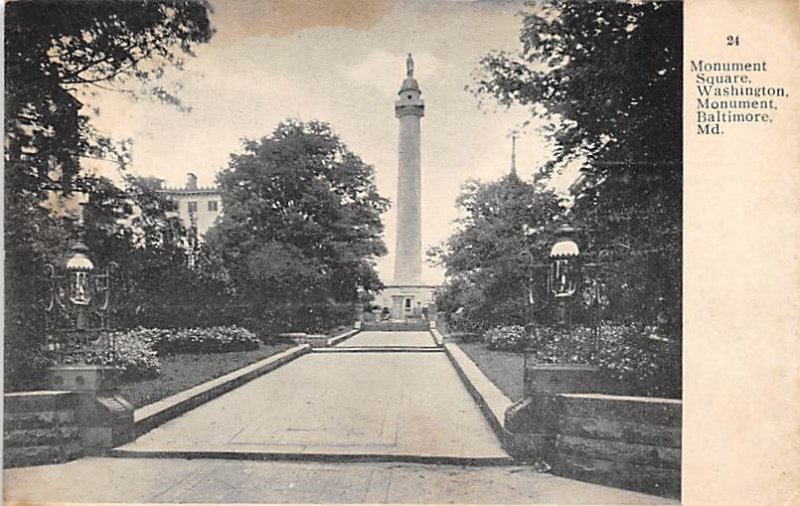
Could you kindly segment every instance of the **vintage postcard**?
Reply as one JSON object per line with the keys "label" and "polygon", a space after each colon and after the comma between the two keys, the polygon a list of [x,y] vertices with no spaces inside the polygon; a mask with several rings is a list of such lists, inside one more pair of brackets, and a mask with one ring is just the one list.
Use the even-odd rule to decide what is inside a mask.
{"label": "vintage postcard", "polygon": [[9,503],[115,503],[720,504],[800,504],[800,427],[798,166],[800,7],[795,1],[685,0],[329,0],[16,0],[4,5],[4,326],[3,499]]}

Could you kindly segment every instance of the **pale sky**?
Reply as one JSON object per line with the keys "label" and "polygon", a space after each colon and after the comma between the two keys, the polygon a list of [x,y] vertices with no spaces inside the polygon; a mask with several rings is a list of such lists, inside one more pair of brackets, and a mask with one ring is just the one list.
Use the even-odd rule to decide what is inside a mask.
{"label": "pale sky", "polygon": [[[115,93],[86,101],[102,111],[93,124],[113,137],[134,139],[132,172],[164,178],[169,186],[183,186],[187,171],[197,174],[201,186],[213,185],[216,172],[227,164],[230,154],[240,149],[240,139],[267,136],[283,118],[327,121],[350,149],[375,168],[379,192],[393,202],[396,194],[398,124],[392,106],[405,74],[406,53],[414,53],[416,74],[427,107],[422,122],[422,232],[423,250],[448,237],[458,215],[453,203],[465,178],[495,179],[510,170],[510,132],[529,116],[523,111],[498,108],[488,99],[488,107],[480,110],[476,97],[464,90],[482,55],[492,50],[515,50],[520,46],[518,36],[521,19],[516,14],[522,4],[457,1],[427,1],[369,2],[368,8],[336,9],[337,2],[273,0],[211,1],[216,11],[211,20],[217,31],[210,43],[197,48],[197,57],[187,61],[184,71],[172,75],[183,85],[180,97],[192,110],[188,113],[143,98],[135,102]],[[545,141],[532,127],[517,140],[518,173],[527,178],[550,155]],[[384,215],[386,244],[391,252],[377,264],[383,281],[392,281],[395,217],[393,209]],[[424,265],[423,276],[430,283],[442,282],[442,270]]]}

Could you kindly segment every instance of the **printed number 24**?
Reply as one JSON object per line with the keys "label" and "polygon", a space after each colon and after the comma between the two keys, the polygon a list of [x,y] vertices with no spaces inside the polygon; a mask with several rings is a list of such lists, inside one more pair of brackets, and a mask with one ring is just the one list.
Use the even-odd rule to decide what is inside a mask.
{"label": "printed number 24", "polygon": [[739,46],[739,36],[737,35],[730,35],[728,36],[727,37],[727,45],[730,46]]}

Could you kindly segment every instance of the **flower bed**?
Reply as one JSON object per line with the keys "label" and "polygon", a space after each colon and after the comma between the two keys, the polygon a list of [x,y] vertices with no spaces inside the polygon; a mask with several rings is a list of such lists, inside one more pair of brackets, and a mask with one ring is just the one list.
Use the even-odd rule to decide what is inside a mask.
{"label": "flower bed", "polygon": [[530,337],[524,327],[517,325],[498,327],[487,331],[484,335],[483,341],[490,350],[511,351],[519,351],[525,348],[530,342]]}
{"label": "flower bed", "polygon": [[164,357],[175,354],[188,353],[211,354],[259,350],[260,342],[249,330],[237,326],[223,327],[179,329],[147,329],[141,328],[125,331],[116,331],[108,333],[103,339],[113,341],[113,346],[106,344],[101,351],[93,351],[82,357],[88,364],[112,365],[120,368],[120,377],[124,380],[138,380],[155,378],[159,376],[162,361]]}
{"label": "flower bed", "polygon": [[167,330],[159,329],[148,330],[144,328],[138,331],[145,336],[151,335],[154,342],[154,346],[160,355],[179,353],[213,353],[254,350],[258,349],[259,341],[253,333],[247,329],[235,326],[202,328],[174,329]]}
{"label": "flower bed", "polygon": [[597,333],[590,327],[536,327],[531,334],[519,326],[510,326],[493,329],[485,333],[483,343],[458,343],[487,377],[511,398],[515,400],[521,397],[523,378],[523,350],[528,350],[529,363],[595,365],[618,382],[632,395],[674,398],[681,398],[681,359],[680,350],[670,343],[644,337],[639,329],[633,326],[604,324],[599,327]]}
{"label": "flower bed", "polygon": [[87,364],[113,365],[120,369],[120,377],[124,380],[133,380],[155,378],[159,376],[161,363],[159,356],[154,347],[155,341],[146,336],[142,336],[135,332],[111,332],[108,337],[114,341],[114,349],[107,349],[101,353],[94,353],[84,358]]}
{"label": "flower bed", "polygon": [[553,364],[578,364],[595,365],[625,386],[631,395],[673,398],[681,398],[681,353],[675,345],[643,336],[639,328],[628,325],[612,325],[604,324],[599,327],[597,332],[588,327],[556,328],[537,328],[531,338],[530,346],[533,350],[531,358],[538,363]]}
{"label": "flower bed", "polygon": [[266,305],[245,303],[150,306],[134,311],[129,308],[120,308],[117,315],[117,322],[125,328],[135,328],[145,326],[166,329],[176,329],[194,327],[210,328],[223,326],[240,325],[250,330],[264,341],[268,341],[277,334],[291,332],[322,333],[339,326],[351,326],[356,319],[354,304],[325,302],[298,304],[294,303]]}

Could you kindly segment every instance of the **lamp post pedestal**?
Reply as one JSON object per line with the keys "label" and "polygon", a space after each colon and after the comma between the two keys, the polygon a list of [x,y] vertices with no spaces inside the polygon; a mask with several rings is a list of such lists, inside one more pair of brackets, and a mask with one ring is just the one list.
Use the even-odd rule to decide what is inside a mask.
{"label": "lamp post pedestal", "polygon": [[48,386],[53,390],[74,392],[79,395],[79,406],[76,412],[83,447],[87,454],[100,453],[107,449],[132,441],[134,437],[134,407],[116,392],[116,378],[119,370],[112,366],[77,364],[79,365],[56,365],[48,369]]}
{"label": "lamp post pedestal", "polygon": [[567,310],[566,303],[562,298],[558,303],[556,308],[557,314],[557,321],[559,325],[564,326],[568,324],[567,317]]}

